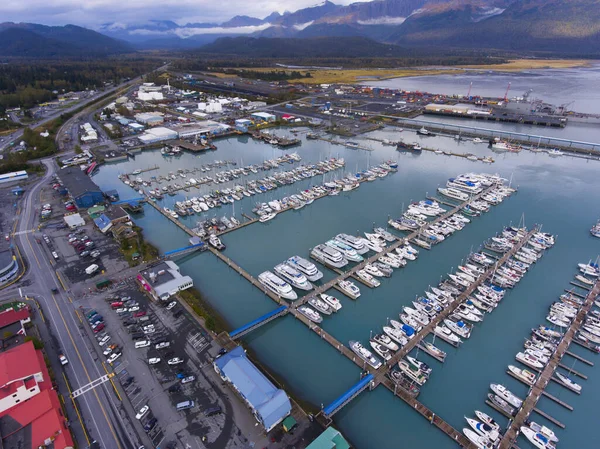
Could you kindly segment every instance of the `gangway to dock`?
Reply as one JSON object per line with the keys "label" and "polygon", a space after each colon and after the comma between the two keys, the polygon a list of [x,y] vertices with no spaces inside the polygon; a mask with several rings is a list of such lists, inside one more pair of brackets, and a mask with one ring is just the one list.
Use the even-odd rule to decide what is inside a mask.
{"label": "gangway to dock", "polygon": [[357,383],[321,411],[325,416],[330,419],[334,414],[340,410],[353,399],[357,396],[368,387],[374,379],[373,374],[369,374],[364,377]]}
{"label": "gangway to dock", "polygon": [[164,253],[163,258],[170,258],[182,256],[189,254],[196,251],[204,251],[207,249],[207,245],[203,242],[198,243],[184,247],[171,250]]}
{"label": "gangway to dock", "polygon": [[268,313],[263,315],[239,328],[234,330],[229,333],[230,338],[234,340],[240,338],[250,332],[275,319],[281,316],[286,315],[289,311],[289,306],[282,306]]}
{"label": "gangway to dock", "polygon": [[120,200],[116,202],[112,202],[111,204],[113,205],[132,204],[136,204],[141,202],[146,201],[146,197],[140,196],[142,197],[138,197],[129,199]]}

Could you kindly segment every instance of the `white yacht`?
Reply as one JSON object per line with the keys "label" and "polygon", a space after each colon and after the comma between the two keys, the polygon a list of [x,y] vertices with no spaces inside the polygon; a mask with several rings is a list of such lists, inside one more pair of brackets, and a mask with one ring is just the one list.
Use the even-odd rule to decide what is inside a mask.
{"label": "white yacht", "polygon": [[374,340],[370,340],[370,344],[373,350],[381,357],[386,361],[390,360],[392,356],[390,349],[386,346],[377,342]]}
{"label": "white yacht", "polygon": [[515,395],[509,390],[504,386],[500,384],[496,384],[492,383],[490,387],[493,392],[500,397],[516,408],[521,408],[523,401]]}
{"label": "white yacht", "polygon": [[479,449],[491,449],[494,447],[487,437],[483,436],[468,428],[463,428],[463,432],[468,439]]}
{"label": "white yacht", "polygon": [[276,217],[276,213],[272,212],[271,213],[267,213],[260,216],[259,221],[262,222],[266,222]]}
{"label": "white yacht", "polygon": [[373,341],[374,341],[387,347],[389,350],[394,351],[398,351],[399,347],[388,335],[384,334],[377,334],[373,337]]}
{"label": "white yacht", "polygon": [[319,295],[322,300],[335,312],[339,311],[342,307],[342,305],[340,301],[336,298],[330,295],[324,294],[326,293],[322,293]]}
{"label": "white yacht", "polygon": [[355,262],[361,262],[364,260],[362,256],[358,254],[358,252],[354,249],[348,245],[336,239],[333,239],[326,242],[325,244],[341,252],[347,260]]}
{"label": "white yacht", "polygon": [[437,189],[439,193],[447,197],[458,200],[463,201],[465,201],[469,199],[469,195],[466,193],[454,188],[444,188],[440,187]]}
{"label": "white yacht", "polygon": [[449,319],[444,319],[443,321],[447,328],[453,332],[464,338],[470,338],[471,331],[471,327],[465,323],[461,321],[456,322]]}
{"label": "white yacht", "polygon": [[378,253],[383,251],[385,249],[381,246],[380,246],[373,241],[370,240],[365,238],[360,238],[361,242],[370,250]]}
{"label": "white yacht", "polygon": [[360,290],[353,282],[346,280],[342,280],[338,282],[338,284],[339,288],[347,295],[351,298],[353,299],[357,299],[361,295]]}
{"label": "white yacht", "polygon": [[378,287],[381,284],[380,281],[372,276],[364,270],[360,270],[356,272],[356,275],[362,280],[368,284],[374,287]]}
{"label": "white yacht", "polygon": [[364,266],[364,271],[366,272],[372,276],[383,277],[384,275],[378,268],[371,264],[368,264]]}
{"label": "white yacht", "polygon": [[318,311],[326,315],[330,315],[332,312],[332,310],[327,303],[326,303],[322,300],[316,297],[311,297],[308,301],[308,303]]}
{"label": "white yacht", "polygon": [[314,286],[307,280],[306,276],[299,271],[295,268],[287,264],[281,263],[274,267],[274,271],[286,281],[290,283],[292,286],[302,290],[311,290]]}
{"label": "white yacht", "polygon": [[486,424],[492,428],[496,430],[500,430],[500,425],[492,418],[488,415],[478,410],[475,410],[475,414],[476,416],[481,422]]}
{"label": "white yacht", "polygon": [[414,382],[420,386],[424,385],[427,381],[427,377],[421,370],[410,363],[406,360],[403,359],[398,362],[398,366],[400,370],[409,380]]}
{"label": "white yacht", "polygon": [[406,360],[412,365],[420,370],[425,376],[429,377],[432,371],[432,368],[424,362],[421,361],[415,358],[410,356],[406,356]]}
{"label": "white yacht", "polygon": [[541,434],[546,437],[550,441],[556,444],[559,440],[557,436],[555,435],[554,431],[547,427],[532,421],[529,422],[529,427],[534,431]]}
{"label": "white yacht", "polygon": [[339,241],[351,247],[359,254],[363,254],[369,251],[369,248],[364,244],[363,239],[347,234],[342,233],[335,236],[335,240]]}
{"label": "white yacht", "polygon": [[320,262],[327,265],[337,268],[341,268],[347,265],[348,261],[339,250],[333,248],[324,244],[316,245],[311,252],[311,255]]}
{"label": "white yacht", "polygon": [[403,346],[408,343],[408,339],[405,336],[403,332],[393,327],[385,326],[383,328],[384,333],[387,335],[401,346]]}
{"label": "white yacht", "polygon": [[520,379],[527,384],[531,386],[534,384],[537,377],[534,373],[525,369],[521,369],[513,365],[508,365],[508,368],[511,373]]}
{"label": "white yacht", "polygon": [[323,277],[323,273],[317,268],[315,264],[301,257],[296,255],[288,259],[285,263],[288,265],[304,274],[309,281],[317,281]]}
{"label": "white yacht", "polygon": [[465,417],[468,423],[475,432],[482,436],[487,438],[493,442],[497,440],[500,436],[498,430],[493,428],[487,424],[474,419]]}
{"label": "white yacht", "polygon": [[434,334],[451,344],[457,347],[463,341],[445,326],[441,325],[434,328]]}
{"label": "white yacht", "polygon": [[318,312],[314,310],[310,307],[306,305],[300,305],[297,310],[300,313],[310,320],[318,324],[322,322],[322,317]]}
{"label": "white yacht", "polygon": [[530,428],[523,425],[520,429],[522,434],[537,448],[542,449],[550,449],[554,447],[546,437],[540,433],[538,433]]}
{"label": "white yacht", "polygon": [[380,360],[375,357],[372,353],[359,342],[355,341],[350,341],[349,344],[350,349],[358,356],[372,367],[377,370],[382,364]]}
{"label": "white yacht", "polygon": [[259,282],[278,296],[286,299],[293,300],[297,300],[297,294],[288,283],[284,281],[273,273],[269,271],[265,271],[258,276]]}

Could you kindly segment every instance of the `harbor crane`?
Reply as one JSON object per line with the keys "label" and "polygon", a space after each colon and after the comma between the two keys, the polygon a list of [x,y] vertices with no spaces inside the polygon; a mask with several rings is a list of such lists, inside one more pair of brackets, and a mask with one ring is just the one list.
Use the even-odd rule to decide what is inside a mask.
{"label": "harbor crane", "polygon": [[509,92],[511,86],[511,82],[509,82],[506,90],[504,96],[504,101],[507,101],[508,92]]}
{"label": "harbor crane", "polygon": [[470,84],[467,95],[466,94],[466,98],[470,98],[470,94],[472,89],[473,82],[470,82]]}

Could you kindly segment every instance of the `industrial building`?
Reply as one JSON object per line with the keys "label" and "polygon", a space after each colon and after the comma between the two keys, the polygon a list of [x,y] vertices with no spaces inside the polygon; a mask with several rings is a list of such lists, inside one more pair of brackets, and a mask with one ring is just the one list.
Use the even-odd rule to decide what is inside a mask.
{"label": "industrial building", "polygon": [[16,171],[18,172],[13,172],[0,175],[0,184],[5,183],[17,181],[29,179],[27,174],[26,171]]}
{"label": "industrial building", "polygon": [[452,105],[444,104],[438,104],[432,103],[425,106],[425,113],[437,114],[435,113],[445,114],[476,115],[487,115],[491,114],[491,109],[487,108],[479,108],[471,104],[464,104],[460,103]]}
{"label": "industrial building", "polygon": [[157,127],[149,129],[139,136],[138,137],[142,144],[150,144],[168,140],[173,140],[178,138],[178,134],[177,132],[164,127]]}
{"label": "industrial building", "polygon": [[268,113],[264,112],[257,112],[251,114],[251,117],[254,121],[259,122],[272,122],[276,120],[276,116],[273,114]]}
{"label": "industrial building", "polygon": [[177,132],[180,139],[192,137],[199,135],[211,135],[218,134],[229,129],[229,126],[224,124],[209,120],[205,120],[194,123],[180,125],[173,127],[173,131]]}
{"label": "industrial building", "polygon": [[229,383],[250,408],[255,418],[264,428],[266,432],[270,431],[290,414],[291,408],[291,403],[285,391],[274,386],[270,380],[249,360],[243,348],[239,346],[214,360],[213,365],[215,370],[223,380]]}
{"label": "industrial building", "polygon": [[94,142],[98,140],[98,136],[97,132],[92,126],[90,123],[86,123],[81,126],[83,133],[81,137],[81,141],[85,143],[90,142]]}
{"label": "industrial building", "polygon": [[181,274],[178,266],[172,261],[167,260],[156,265],[138,274],[137,279],[147,291],[157,300],[166,300],[180,291],[193,287],[193,278]]}
{"label": "industrial building", "polygon": [[74,201],[78,208],[88,208],[98,204],[103,203],[104,199],[101,189],[78,167],[63,167],[58,173],[59,181]]}
{"label": "industrial building", "polygon": [[162,88],[159,86],[155,86],[154,83],[143,83],[139,88],[137,96],[140,101],[159,101],[165,99],[162,92]]}
{"label": "industrial building", "polygon": [[155,126],[164,123],[164,117],[162,113],[158,112],[145,112],[143,113],[139,113],[134,116],[137,122],[149,126]]}
{"label": "industrial building", "polygon": [[247,132],[249,127],[254,123],[250,120],[246,119],[238,119],[236,120],[235,121],[235,129],[241,132]]}
{"label": "industrial building", "polygon": [[0,435],[0,447],[8,448],[36,449],[42,447],[51,447],[55,449],[73,448],[74,444],[68,425],[68,420],[64,415],[58,395],[52,384],[52,380],[48,372],[42,351],[35,349],[32,341],[27,341],[0,353],[0,427],[2,431]]}
{"label": "industrial building", "polygon": [[14,278],[19,271],[19,267],[16,259],[11,248],[8,248],[0,250],[0,285],[4,284]]}
{"label": "industrial building", "polygon": [[221,113],[223,110],[222,104],[219,102],[215,101],[211,101],[207,103],[204,102],[198,103],[198,110],[208,113]]}

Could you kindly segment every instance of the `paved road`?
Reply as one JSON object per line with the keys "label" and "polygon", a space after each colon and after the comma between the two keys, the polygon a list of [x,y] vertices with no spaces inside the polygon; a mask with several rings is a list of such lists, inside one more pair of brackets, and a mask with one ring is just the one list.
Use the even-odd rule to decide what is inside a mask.
{"label": "paved road", "polygon": [[[28,273],[19,283],[23,293],[34,297],[39,301],[49,328],[69,361],[65,371],[74,390],[105,374],[103,367],[95,360],[95,356],[89,347],[96,342],[89,342],[80,328],[82,324],[72,305],[69,295],[63,290],[51,261],[30,232],[21,232],[17,235],[23,255],[29,263]],[[123,422],[118,413],[119,402],[108,383],[82,396],[78,404],[91,438],[98,441],[102,449],[127,449],[136,447],[132,437],[123,427]],[[27,191],[21,205],[22,212],[17,231],[28,231],[36,226],[36,210],[39,206],[40,191],[43,185],[49,182],[55,171],[54,164],[49,160],[42,160],[48,170],[41,180]],[[15,289],[2,292],[2,297],[18,294]],[[57,288],[60,293],[52,294],[51,288]],[[84,447],[85,442],[80,441],[80,447]]]}

